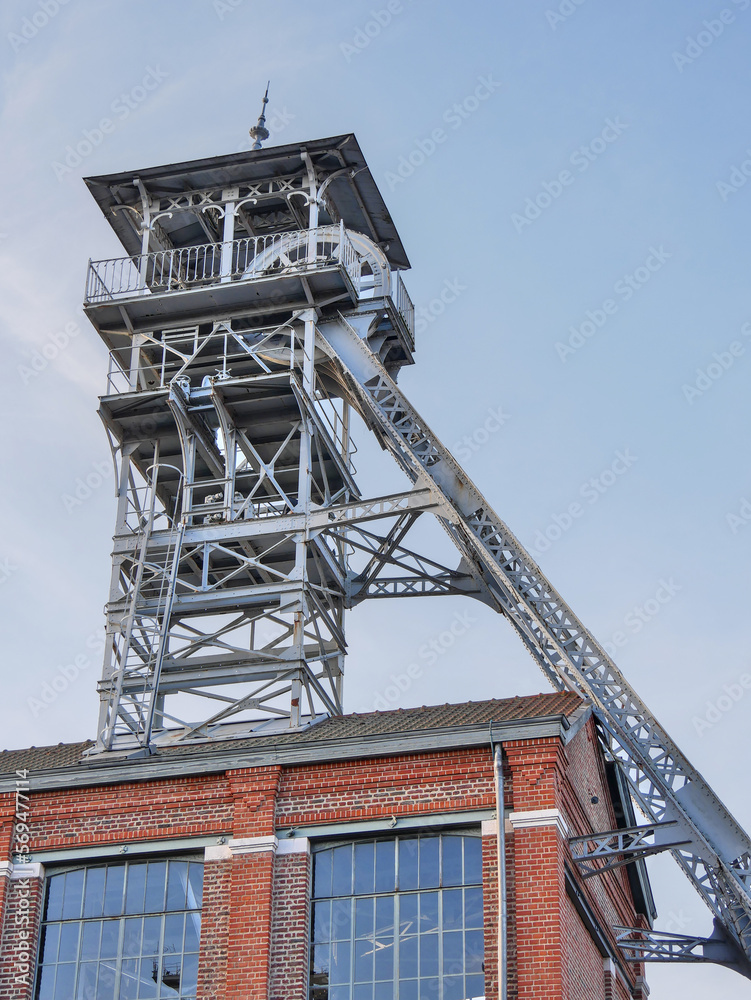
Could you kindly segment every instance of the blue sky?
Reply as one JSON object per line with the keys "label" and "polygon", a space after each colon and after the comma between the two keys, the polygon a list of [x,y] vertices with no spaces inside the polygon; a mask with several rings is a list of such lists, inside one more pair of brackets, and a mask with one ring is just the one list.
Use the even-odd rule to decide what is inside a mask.
{"label": "blue sky", "polygon": [[[751,296],[748,292],[751,141],[748,119],[751,1],[610,4],[604,0],[510,3],[395,0],[387,3],[230,0],[67,0],[9,0],[0,11],[4,198],[0,204],[0,326],[4,350],[3,389],[0,598],[4,643],[3,742],[10,747],[80,738],[94,733],[102,606],[106,598],[114,507],[105,438],[95,412],[97,394],[104,391],[105,352],[79,311],[87,259],[120,255],[120,249],[81,181],[81,176],[245,149],[267,78],[271,78],[271,142],[288,142],[355,131],[414,264],[406,282],[422,315],[416,365],[401,376],[402,387],[448,446],[469,451],[466,469],[598,638],[617,645],[617,660],[644,699],[746,827],[751,827],[747,780],[751,695],[740,679],[751,674],[748,619],[751,482],[748,459]],[[545,682],[504,624],[482,606],[446,600],[374,603],[351,614],[346,704],[353,711],[384,704],[410,663],[421,673],[399,697],[400,706],[544,691]],[[709,915],[667,858],[652,867],[663,928],[708,933]],[[653,997],[748,996],[748,984],[721,969],[652,970]],[[360,467],[373,490],[395,473],[360,434]],[[425,647],[458,614],[470,615],[464,634],[430,663]],[[36,715],[28,708],[63,667],[74,678]],[[93,488],[79,505],[65,501],[88,476]]]}

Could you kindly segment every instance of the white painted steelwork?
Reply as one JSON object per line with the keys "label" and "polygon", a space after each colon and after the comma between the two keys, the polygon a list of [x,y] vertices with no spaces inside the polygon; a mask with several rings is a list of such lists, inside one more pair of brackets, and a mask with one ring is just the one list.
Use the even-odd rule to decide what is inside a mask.
{"label": "white painted steelwork", "polygon": [[[118,508],[97,750],[150,753],[156,744],[220,738],[230,721],[250,728],[268,718],[284,718],[292,725],[342,710],[346,609],[366,599],[465,593],[491,606],[509,621],[554,688],[578,691],[594,709],[608,754],[619,764],[652,830],[671,824],[667,847],[717,919],[724,957],[746,976],[751,970],[751,842],[749,838],[397,386],[398,369],[413,360],[414,311],[397,272],[407,258],[352,136],[145,171],[138,176],[89,179],[131,256],[90,266],[86,311],[113,354],[109,386],[100,407],[117,465]],[[354,409],[407,476],[404,493],[363,499],[357,487],[350,422]],[[409,531],[423,513],[433,513],[459,550],[458,568],[446,567],[409,544]],[[596,850],[652,851],[638,831],[607,831]],[[235,223],[249,233],[235,240]]]}

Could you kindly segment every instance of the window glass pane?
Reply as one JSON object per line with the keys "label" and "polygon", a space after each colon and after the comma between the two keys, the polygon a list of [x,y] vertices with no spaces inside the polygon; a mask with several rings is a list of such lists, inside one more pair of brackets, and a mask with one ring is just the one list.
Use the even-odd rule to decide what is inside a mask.
{"label": "window glass pane", "polygon": [[353,991],[353,1000],[373,1000],[373,986],[370,984],[355,984]]}
{"label": "window glass pane", "polygon": [[76,973],[76,965],[72,964],[57,965],[57,972],[55,986],[54,1000],[70,1000],[74,995],[74,988]]}
{"label": "window glass pane", "polygon": [[42,970],[37,996],[37,1000],[54,1000],[54,985],[56,966],[45,966]]}
{"label": "window glass pane", "polygon": [[196,952],[199,950],[200,936],[200,912],[186,913],[185,941],[184,948],[186,952]]}
{"label": "window glass pane", "polygon": [[81,960],[96,959],[99,957],[99,951],[101,932],[101,922],[97,921],[91,921],[83,924],[83,931],[81,949]]}
{"label": "window glass pane", "polygon": [[51,924],[43,929],[41,940],[41,949],[40,953],[42,961],[49,963],[56,961],[60,932],[60,924]]}
{"label": "window glass pane", "polygon": [[466,837],[464,841],[465,865],[465,873],[464,884],[482,884],[482,842],[480,838],[474,837]]}
{"label": "window glass pane", "polygon": [[[144,918],[142,931],[141,954],[146,956],[159,954],[162,924],[162,916],[150,916]],[[165,937],[165,950],[169,950],[166,947],[166,934]],[[175,919],[171,915],[168,920]],[[182,920],[182,914],[177,919]]]}
{"label": "window glass pane", "polygon": [[123,911],[123,898],[125,866],[108,866],[106,872],[105,896],[104,901],[104,915],[109,916],[120,915]]}
{"label": "window glass pane", "polygon": [[425,979],[421,981],[420,988],[420,1000],[438,1000],[439,994],[439,981],[436,977],[435,979]]}
{"label": "window glass pane", "polygon": [[84,896],[83,917],[98,917],[102,915],[103,911],[103,899],[106,868],[91,868],[86,874],[86,878]]}
{"label": "window glass pane", "polygon": [[381,897],[376,900],[376,914],[375,931],[378,936],[388,935],[392,935],[394,931],[394,901],[393,897]]}
{"label": "window glass pane", "polygon": [[442,886],[457,886],[463,883],[462,861],[462,850],[464,838],[456,837],[443,837],[442,842]]}
{"label": "window glass pane", "polygon": [[140,955],[143,921],[141,917],[126,919],[124,923],[124,937],[122,954],[126,957],[135,957]]}
{"label": "window glass pane", "polygon": [[393,892],[395,888],[395,844],[390,841],[382,841],[376,843],[375,849],[376,859],[375,892]]}
{"label": "window glass pane", "polygon": [[465,940],[466,960],[466,969],[467,973],[477,973],[482,972],[482,967],[484,952],[483,932],[480,929],[475,931],[467,931]]}
{"label": "window glass pane", "polygon": [[400,940],[399,951],[399,976],[406,978],[416,977],[418,974],[418,955],[419,951],[418,938],[416,935],[408,938],[404,938]]}
{"label": "window glass pane", "polygon": [[349,986],[340,985],[342,986],[333,986],[329,991],[329,1000],[350,1000],[351,994]]}
{"label": "window glass pane", "polygon": [[400,918],[400,932],[402,935],[409,934],[416,934],[418,930],[418,895],[416,894],[407,894],[399,896]]}
{"label": "window glass pane", "polygon": [[164,946],[163,950],[165,954],[180,953],[182,952],[184,925],[184,914],[171,914],[165,917],[164,924]]}
{"label": "window glass pane", "polygon": [[60,935],[59,961],[68,962],[77,960],[80,934],[80,922],[61,924]]}
{"label": "window glass pane", "polygon": [[349,983],[351,974],[351,951],[349,942],[339,942],[331,945],[330,966],[330,977],[329,981],[333,984],[342,984]]}
{"label": "window glass pane", "polygon": [[79,972],[77,989],[75,996],[75,1000],[89,1000],[96,997],[97,967],[96,963],[87,962],[82,964]]}
{"label": "window glass pane", "polygon": [[420,918],[419,929],[421,933],[434,932],[438,930],[438,901],[439,897],[437,892],[419,893],[420,907]]}
{"label": "window glass pane", "polygon": [[393,981],[376,982],[374,992],[374,1000],[391,1000],[394,996],[394,986]]}
{"label": "window glass pane", "polygon": [[181,986],[181,992],[183,996],[187,996],[194,995],[197,989],[198,967],[198,955],[189,955],[184,958],[183,963]]}
{"label": "window glass pane", "polygon": [[[169,865],[167,885],[167,899],[166,906],[167,910],[185,909],[187,888],[188,870],[187,862],[181,861],[172,862]],[[148,884],[147,886],[147,899],[148,897]]]}
{"label": "window glass pane", "polygon": [[481,888],[464,889],[465,903],[465,926],[468,928],[478,928],[482,927],[483,921],[482,893]]}
{"label": "window glass pane", "polygon": [[107,920],[103,922],[100,952],[101,958],[111,958],[116,956],[119,942],[119,933],[121,924],[119,920]]}
{"label": "window glass pane", "polygon": [[420,888],[428,888],[439,887],[439,838],[433,838],[421,838],[419,844],[419,880]]}
{"label": "window glass pane", "polygon": [[474,975],[476,976],[467,977],[466,996],[470,1000],[483,1000],[485,991],[484,978],[482,975]]}
{"label": "window glass pane", "polygon": [[332,857],[332,896],[338,896],[349,895],[352,891],[352,844],[335,848]]}
{"label": "window glass pane", "polygon": [[399,839],[399,874],[398,879],[400,891],[418,888],[418,838]]}
{"label": "window glass pane", "polygon": [[119,1000],[136,1000],[138,993],[138,961],[134,959],[129,959],[122,962],[120,981]]}
{"label": "window glass pane", "polygon": [[375,843],[361,843],[354,845],[354,894],[373,893],[375,880]]}
{"label": "window glass pane", "polygon": [[[145,897],[143,908],[143,912],[150,913],[158,913],[164,911],[165,885],[167,866],[165,862],[149,862],[147,866]],[[183,887],[183,908],[184,906],[185,891]]]}
{"label": "window glass pane", "polygon": [[331,939],[331,901],[315,902],[313,909],[314,942],[325,942]]}
{"label": "window glass pane", "polygon": [[464,936],[460,930],[443,934],[443,946],[442,971],[444,976],[462,974],[464,970]]}
{"label": "window glass pane", "polygon": [[443,908],[443,927],[448,930],[461,929],[463,921],[463,891],[460,889],[454,889],[443,892],[442,896]]}
{"label": "window glass pane", "polygon": [[100,963],[98,973],[96,1000],[115,1000],[115,971],[112,963]]}
{"label": "window glass pane", "polygon": [[355,902],[355,935],[357,938],[366,937],[372,937],[374,930],[374,912],[375,900],[372,898],[358,899]]}
{"label": "window glass pane", "polygon": [[45,919],[50,920],[56,920],[62,918],[62,909],[65,878],[65,874],[58,874],[50,877],[48,885]]}
{"label": "window glass pane", "polygon": [[416,980],[400,981],[399,988],[399,1000],[419,1000],[418,993],[418,981]]}
{"label": "window glass pane", "polygon": [[394,942],[392,937],[382,937],[380,936],[376,938],[374,949],[374,955],[375,963],[374,976],[376,981],[383,980],[393,981],[394,965]]}
{"label": "window glass pane", "polygon": [[439,966],[439,937],[437,933],[420,935],[420,977],[434,976],[438,976]]}
{"label": "window glass pane", "polygon": [[338,940],[349,939],[351,936],[351,928],[352,920],[351,916],[352,908],[352,903],[350,899],[336,900],[332,903],[332,927],[331,940]]}
{"label": "window glass pane", "polygon": [[196,909],[201,908],[202,904],[203,877],[204,871],[203,864],[194,862],[189,862],[189,884],[187,900],[187,905],[188,909]]}
{"label": "window glass pane", "polygon": [[315,855],[314,866],[314,894],[318,898],[331,896],[332,856],[332,850],[327,850],[319,852]]}
{"label": "window glass pane", "polygon": [[464,981],[462,976],[452,976],[450,977],[444,977],[443,985],[444,989],[443,994],[443,1000],[465,1000]]}
{"label": "window glass pane", "polygon": [[144,959],[140,961],[139,974],[139,990],[138,994],[139,998],[153,998],[157,997],[157,989],[159,977],[159,968],[154,959]]}
{"label": "window glass pane", "polygon": [[81,917],[84,876],[84,870],[80,869],[79,870],[67,872],[65,876],[65,891],[63,903],[62,914],[63,919],[72,919]]}
{"label": "window glass pane", "polygon": [[144,912],[144,900],[147,864],[143,863],[130,865],[128,871],[125,912],[131,914]]}
{"label": "window glass pane", "polygon": [[373,940],[356,940],[354,946],[354,983],[373,982],[374,956],[374,947]]}

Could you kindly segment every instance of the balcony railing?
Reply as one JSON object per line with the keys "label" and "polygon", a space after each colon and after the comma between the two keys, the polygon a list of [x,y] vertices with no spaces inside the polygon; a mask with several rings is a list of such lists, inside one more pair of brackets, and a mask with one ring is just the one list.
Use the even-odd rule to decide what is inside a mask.
{"label": "balcony railing", "polygon": [[[310,272],[334,266],[344,269],[356,297],[369,294],[361,284],[361,260],[343,225],[304,231],[279,233],[221,243],[211,243],[107,260],[89,262],[85,296],[85,305],[99,305],[152,294],[160,295],[211,285]],[[414,347],[414,306],[399,272],[392,272],[390,299],[405,324]]]}
{"label": "balcony railing", "polygon": [[160,294],[193,288],[203,285],[306,272],[337,265],[345,270],[356,294],[360,288],[360,260],[343,227],[329,226],[307,231],[279,233],[235,240],[230,243],[211,243],[89,263],[85,297],[86,304],[95,304],[147,294]]}
{"label": "balcony railing", "polygon": [[393,287],[392,300],[397,310],[403,319],[409,332],[412,342],[412,347],[414,347],[415,320],[414,315],[414,305],[407,291],[399,271],[392,274]]}

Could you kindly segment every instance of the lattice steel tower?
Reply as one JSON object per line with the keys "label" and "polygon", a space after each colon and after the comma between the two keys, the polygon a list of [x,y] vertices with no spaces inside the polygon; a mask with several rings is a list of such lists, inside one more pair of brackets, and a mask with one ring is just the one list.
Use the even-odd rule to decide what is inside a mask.
{"label": "lattice steel tower", "polygon": [[[274,726],[300,726],[342,709],[346,609],[368,598],[466,593],[494,608],[508,620],[554,687],[575,689],[593,705],[607,753],[616,761],[646,824],[573,839],[572,855],[586,877],[661,850],[669,850],[714,914],[716,930],[710,939],[621,929],[621,947],[632,960],[717,961],[751,977],[751,841],[628,684],[626,680],[397,387],[399,368],[414,361],[414,310],[399,273],[410,266],[401,242],[353,134],[262,150],[266,129],[260,120],[249,152],[87,179],[87,185],[128,253],[122,258],[90,263],[84,310],[110,350],[108,386],[99,406],[116,463],[118,499],[97,753],[148,754],[163,744],[218,739]],[[355,479],[349,423],[354,410],[406,474],[404,492],[362,498]],[[459,565],[453,569],[409,547],[409,530],[425,512],[436,517],[458,549]]]}

